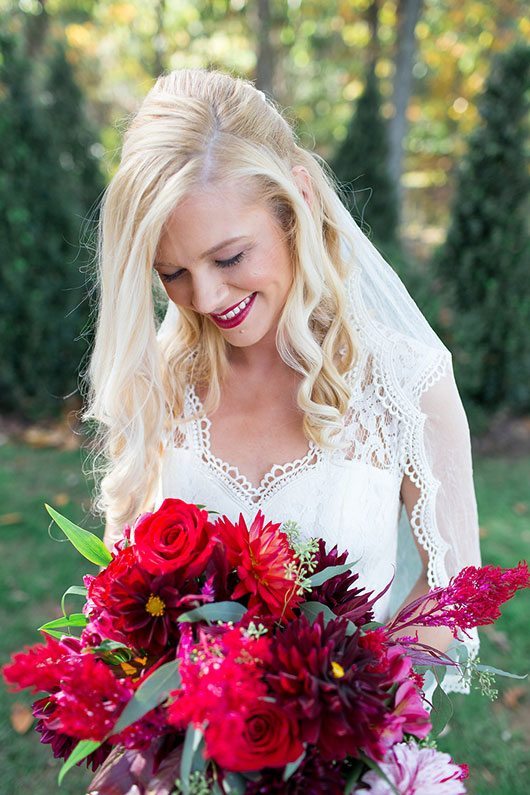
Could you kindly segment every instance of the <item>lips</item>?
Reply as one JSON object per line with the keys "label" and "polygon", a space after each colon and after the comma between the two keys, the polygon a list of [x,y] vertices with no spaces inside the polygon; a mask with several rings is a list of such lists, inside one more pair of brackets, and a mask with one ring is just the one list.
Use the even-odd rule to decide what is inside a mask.
{"label": "lips", "polygon": [[[223,329],[231,329],[241,324],[248,315],[254,303],[257,293],[252,293],[251,295],[224,311],[223,316],[214,314],[210,314],[210,317],[217,326]],[[236,309],[242,305],[246,301],[248,301],[239,311],[229,318],[225,316],[231,312],[235,312]]]}

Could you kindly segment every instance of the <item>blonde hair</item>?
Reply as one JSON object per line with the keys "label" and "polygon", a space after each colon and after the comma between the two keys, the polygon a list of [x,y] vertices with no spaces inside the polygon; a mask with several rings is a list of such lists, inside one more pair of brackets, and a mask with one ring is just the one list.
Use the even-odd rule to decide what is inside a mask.
{"label": "blonde hair", "polygon": [[[108,523],[120,527],[154,505],[164,442],[182,411],[186,382],[207,386],[205,410],[211,413],[219,403],[220,387],[227,365],[226,343],[214,324],[198,313],[181,308],[170,313],[156,335],[155,300],[161,285],[153,285],[153,264],[162,230],[173,209],[192,189],[226,180],[237,180],[270,209],[283,230],[292,257],[293,281],[277,330],[276,343],[282,360],[302,376],[296,401],[304,414],[305,435],[324,447],[331,447],[340,432],[351,394],[345,375],[352,368],[357,354],[354,331],[347,312],[346,280],[351,266],[340,239],[349,240],[350,215],[339,198],[333,177],[323,159],[299,146],[295,133],[276,106],[248,81],[222,72],[203,69],[179,69],[159,77],[125,132],[121,163],[104,194],[99,221],[97,252],[99,303],[95,343],[88,369],[88,391],[83,420],[95,420],[98,428],[93,445],[97,489],[93,510],[106,515]],[[311,178],[313,199],[308,207],[290,171],[294,166],[304,166]]]}

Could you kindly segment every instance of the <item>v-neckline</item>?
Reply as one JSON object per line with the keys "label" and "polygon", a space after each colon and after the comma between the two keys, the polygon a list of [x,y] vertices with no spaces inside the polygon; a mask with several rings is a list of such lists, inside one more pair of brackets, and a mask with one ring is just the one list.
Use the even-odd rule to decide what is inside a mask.
{"label": "v-neckline", "polygon": [[251,482],[237,467],[216,456],[211,449],[211,421],[207,416],[202,403],[193,385],[189,384],[187,388],[187,408],[194,417],[192,421],[192,444],[201,461],[206,465],[209,470],[214,472],[231,491],[237,493],[244,502],[256,507],[264,502],[284,485],[298,477],[301,473],[314,468],[322,461],[324,450],[312,440],[309,440],[308,449],[303,457],[295,459],[283,464],[273,464],[263,476],[258,486]]}

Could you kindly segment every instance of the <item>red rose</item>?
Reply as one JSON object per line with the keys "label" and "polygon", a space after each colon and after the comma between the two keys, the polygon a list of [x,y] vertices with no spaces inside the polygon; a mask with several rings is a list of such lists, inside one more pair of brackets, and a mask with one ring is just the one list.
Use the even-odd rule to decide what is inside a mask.
{"label": "red rose", "polygon": [[299,758],[304,751],[304,746],[299,737],[298,724],[292,719],[274,702],[258,700],[242,714],[236,713],[229,713],[221,720],[216,721],[207,726],[205,733],[206,753],[225,769],[238,772],[259,770],[265,767],[283,767]]}
{"label": "red rose", "polygon": [[142,518],[134,528],[134,548],[137,559],[141,566],[150,573],[157,575],[182,569],[188,579],[203,572],[215,542],[213,525],[209,521],[207,511],[198,509],[196,505],[190,504],[178,499],[169,498],[164,500],[159,510]]}

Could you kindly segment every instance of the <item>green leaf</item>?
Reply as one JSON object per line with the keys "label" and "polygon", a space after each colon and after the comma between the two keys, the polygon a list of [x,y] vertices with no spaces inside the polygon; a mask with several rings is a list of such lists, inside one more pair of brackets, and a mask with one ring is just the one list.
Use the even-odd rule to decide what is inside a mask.
{"label": "green leaf", "polygon": [[91,562],[99,566],[106,567],[112,559],[112,557],[102,540],[93,534],[76,525],[68,519],[60,514],[47,504],[45,504],[46,509],[52,518],[78,551],[87,559]]}
{"label": "green leaf", "polygon": [[48,629],[49,630],[45,630],[47,634],[51,636],[60,640],[60,639],[64,637],[65,633],[61,631],[57,631]]}
{"label": "green leaf", "polygon": [[189,795],[190,791],[190,784],[189,780],[193,767],[193,760],[203,738],[203,734],[201,730],[195,727],[190,723],[187,728],[185,738],[181,760],[180,771],[180,784],[182,789],[183,795]]}
{"label": "green leaf", "polygon": [[62,612],[66,615],[65,605],[65,601],[66,597],[70,594],[78,595],[82,596],[86,598],[87,594],[87,588],[84,586],[70,586],[65,592],[62,597],[61,602],[61,606]]}
{"label": "green leaf", "polygon": [[437,737],[445,727],[451,718],[454,710],[451,700],[442,687],[438,684],[433,693],[432,698],[433,708],[431,712],[432,733],[434,737]]}
{"label": "green leaf", "polygon": [[307,579],[308,584],[312,587],[316,587],[319,586],[336,575],[351,571],[351,567],[355,564],[343,564],[341,565],[331,566],[326,568],[321,571],[314,574]]}
{"label": "green leaf", "polygon": [[177,622],[193,622],[201,620],[211,621],[221,621],[225,622],[232,621],[236,622],[240,620],[246,612],[246,608],[238,602],[226,601],[220,602],[209,603],[178,615]]}
{"label": "green leaf", "polygon": [[224,775],[223,782],[223,786],[227,794],[240,795],[244,795],[246,788],[246,782],[243,776],[239,773],[232,772],[228,772]]}
{"label": "green leaf", "polygon": [[488,665],[480,664],[475,664],[476,670],[481,671],[489,672],[493,674],[510,678],[518,679],[522,680],[527,678],[528,674],[523,675],[519,675],[496,668]]}
{"label": "green leaf", "polygon": [[[326,624],[330,621],[339,618],[328,606],[322,603],[314,601],[301,603],[300,608],[301,612],[313,623],[317,618],[320,613],[324,613],[324,623]],[[353,622],[348,621],[348,624],[346,630],[346,635],[353,635],[357,630],[357,628]]]}
{"label": "green leaf", "polygon": [[145,679],[136,691],[132,699],[128,702],[111,732],[111,735],[117,734],[141,718],[151,710],[159,705],[166,699],[170,692],[180,687],[181,679],[179,672],[180,660],[175,660],[164,664]]}
{"label": "green leaf", "polygon": [[294,761],[286,765],[283,775],[283,780],[286,781],[291,777],[298,768],[302,762],[305,756],[306,752],[306,748],[304,746],[304,750],[300,756]]}
{"label": "green leaf", "polygon": [[349,795],[353,792],[352,788],[354,784],[358,783],[359,780],[364,770],[363,763],[359,760],[355,760],[354,767],[350,772],[346,780],[345,787],[343,795]]}
{"label": "green leaf", "polygon": [[46,623],[37,629],[40,631],[56,630],[62,628],[83,627],[87,626],[88,620],[84,614],[80,613],[74,613],[69,616],[64,616]]}
{"label": "green leaf", "polygon": [[75,747],[70,755],[65,761],[59,772],[58,779],[59,786],[61,784],[64,777],[69,770],[78,763],[85,759],[102,744],[101,741],[81,740]]}
{"label": "green leaf", "polygon": [[400,795],[399,791],[396,788],[378,764],[363,753],[360,753],[359,755],[362,761],[382,779],[387,783],[391,790],[396,795]]}

